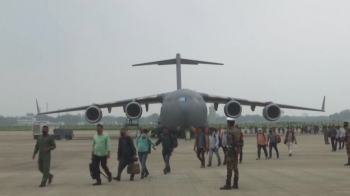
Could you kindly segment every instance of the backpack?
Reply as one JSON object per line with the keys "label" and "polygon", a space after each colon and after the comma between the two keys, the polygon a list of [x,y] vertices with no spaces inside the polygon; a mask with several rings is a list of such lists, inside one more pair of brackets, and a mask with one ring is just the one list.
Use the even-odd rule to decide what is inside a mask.
{"label": "backpack", "polygon": [[277,139],[277,143],[280,143],[281,142],[281,138],[279,134],[276,134]]}
{"label": "backpack", "polygon": [[177,138],[175,136],[171,135],[171,137],[173,141],[173,148],[177,148],[178,144]]}

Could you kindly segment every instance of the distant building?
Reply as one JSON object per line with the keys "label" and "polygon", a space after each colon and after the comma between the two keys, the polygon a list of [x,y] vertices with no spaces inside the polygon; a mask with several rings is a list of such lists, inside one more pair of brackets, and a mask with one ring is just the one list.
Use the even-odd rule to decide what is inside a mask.
{"label": "distant building", "polygon": [[17,118],[17,124],[20,125],[32,125],[34,121],[35,123],[36,119],[33,113],[27,113],[26,116]]}
{"label": "distant building", "polygon": [[208,119],[209,123],[215,123],[216,121],[216,117],[217,117],[215,109],[213,105],[209,107],[209,112]]}

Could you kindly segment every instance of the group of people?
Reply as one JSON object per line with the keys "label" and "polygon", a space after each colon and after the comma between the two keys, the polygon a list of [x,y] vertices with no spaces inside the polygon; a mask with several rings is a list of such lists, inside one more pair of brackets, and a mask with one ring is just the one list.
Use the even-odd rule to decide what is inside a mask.
{"label": "group of people", "polygon": [[[98,124],[96,129],[97,133],[93,136],[93,141],[91,158],[92,162],[94,176],[97,182],[92,185],[101,185],[100,166],[102,167],[107,176],[109,182],[113,180],[120,181],[123,170],[130,164],[138,161],[139,160],[141,164],[141,179],[143,179],[149,175],[149,172],[146,166],[147,157],[150,152],[150,148],[152,145],[154,150],[162,142],[162,155],[165,163],[164,174],[170,173],[171,171],[169,162],[171,154],[177,146],[177,140],[168,131],[167,127],[163,127],[163,133],[155,143],[151,138],[147,136],[149,130],[143,129],[141,134],[136,138],[136,148],[132,138],[126,134],[126,129],[121,127],[118,146],[117,159],[119,163],[118,166],[117,176],[113,178],[111,173],[107,165],[107,161],[110,157],[111,148],[109,135],[103,132],[103,125]],[[55,149],[56,145],[53,136],[49,135],[48,132],[49,128],[47,126],[43,126],[42,131],[42,135],[37,140],[32,158],[35,159],[35,155],[39,153],[38,164],[39,170],[43,175],[41,183],[39,187],[45,187],[47,183],[51,184],[54,176],[50,172],[51,151]],[[134,174],[130,174],[130,181],[134,181]],[[138,152],[138,158],[136,157]]]}
{"label": "group of people", "polygon": [[329,142],[329,138],[331,138],[331,144],[332,150],[334,153],[337,149],[338,143],[339,145],[339,150],[343,149],[344,148],[345,140],[345,132],[342,132],[340,128],[340,126],[336,126],[335,125],[331,126],[324,126],[323,129],[325,143],[326,145],[330,144]]}
{"label": "group of people", "polygon": [[[140,161],[142,167],[141,172],[141,180],[150,175],[146,165],[147,157],[150,152],[151,145],[156,150],[156,146],[162,143],[162,154],[165,165],[163,172],[166,174],[171,172],[170,163],[170,158],[175,147],[177,147],[177,141],[175,137],[169,133],[167,127],[163,127],[163,133],[156,142],[147,136],[149,130],[143,128],[142,133],[135,139],[136,147],[132,138],[126,134],[126,128],[120,129],[120,136],[118,146],[118,155],[117,159],[119,162],[117,176],[112,179],[112,174],[107,166],[107,160],[110,156],[111,145],[109,135],[103,132],[103,125],[97,124],[97,133],[93,136],[92,155],[92,163],[96,177],[96,181],[93,185],[101,185],[100,170],[100,164],[106,174],[109,182],[113,179],[120,181],[122,172],[129,164]],[[221,166],[221,159],[218,152],[219,147],[223,147],[224,157],[223,165],[227,166],[227,176],[225,185],[219,189],[223,190],[238,189],[238,181],[239,177],[238,166],[238,155],[240,155],[240,162],[242,161],[243,147],[243,135],[240,129],[234,127],[235,123],[235,119],[231,118],[227,118],[227,128],[221,134],[214,128],[209,128],[209,135],[204,134],[203,127],[197,128],[197,133],[194,148],[201,163],[201,168],[205,168],[205,160],[204,153],[209,152],[209,162],[207,166],[212,166],[212,154],[216,154],[218,161],[218,166]],[[38,137],[34,150],[33,157],[33,161],[39,152],[38,165],[39,170],[43,175],[40,187],[45,187],[47,183],[51,184],[54,176],[50,172],[51,151],[55,149],[56,145],[53,136],[49,135],[47,126],[43,126],[42,131],[42,136]],[[275,133],[275,128],[270,128],[268,136],[265,131],[260,131],[257,135],[258,161],[260,158],[260,153],[263,148],[265,155],[265,159],[272,158],[272,148],[275,148],[277,159],[279,155],[277,144],[281,142],[280,136]],[[348,161],[344,166],[350,166],[350,130],[348,127],[349,122],[345,121],[344,124],[345,134],[342,140],[346,145]],[[297,143],[294,131],[290,129],[287,132],[284,142],[288,147],[289,151],[289,156],[292,156],[292,146]],[[337,138],[338,133],[339,127],[330,127],[330,137]],[[130,174],[130,181],[134,181],[134,174]],[[269,146],[269,157],[267,154],[266,146]],[[233,184],[231,187],[232,181],[232,174],[234,172]],[[138,158],[135,154],[138,153]]]}

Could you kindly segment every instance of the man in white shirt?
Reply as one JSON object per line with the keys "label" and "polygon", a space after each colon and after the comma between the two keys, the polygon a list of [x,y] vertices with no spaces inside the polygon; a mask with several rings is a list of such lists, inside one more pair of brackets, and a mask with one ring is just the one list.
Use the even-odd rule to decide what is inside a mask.
{"label": "man in white shirt", "polygon": [[214,128],[209,128],[209,164],[206,166],[210,167],[212,164],[212,157],[213,153],[215,153],[218,161],[218,166],[222,165],[221,164],[221,160],[220,156],[218,152],[219,144],[219,139],[216,133],[215,134],[216,129]]}
{"label": "man in white shirt", "polygon": [[342,131],[340,130],[340,126],[337,126],[336,129],[337,133],[336,136],[336,141],[335,148],[337,148],[337,143],[339,143],[339,150],[341,150],[342,136]]}
{"label": "man in white shirt", "polygon": [[223,130],[220,137],[221,137],[222,143],[222,147],[224,154],[224,158],[223,165],[226,165],[226,160],[227,144],[227,131],[228,130],[224,129]]}

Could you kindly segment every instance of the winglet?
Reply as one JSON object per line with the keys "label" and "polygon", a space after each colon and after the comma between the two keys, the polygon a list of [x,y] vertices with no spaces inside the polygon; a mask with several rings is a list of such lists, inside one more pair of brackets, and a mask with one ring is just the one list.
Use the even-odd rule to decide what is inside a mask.
{"label": "winglet", "polygon": [[324,113],[325,111],[325,95],[324,97],[322,107],[321,111],[322,110]]}
{"label": "winglet", "polygon": [[36,99],[37,113],[38,114],[40,114],[40,110],[37,99]]}

